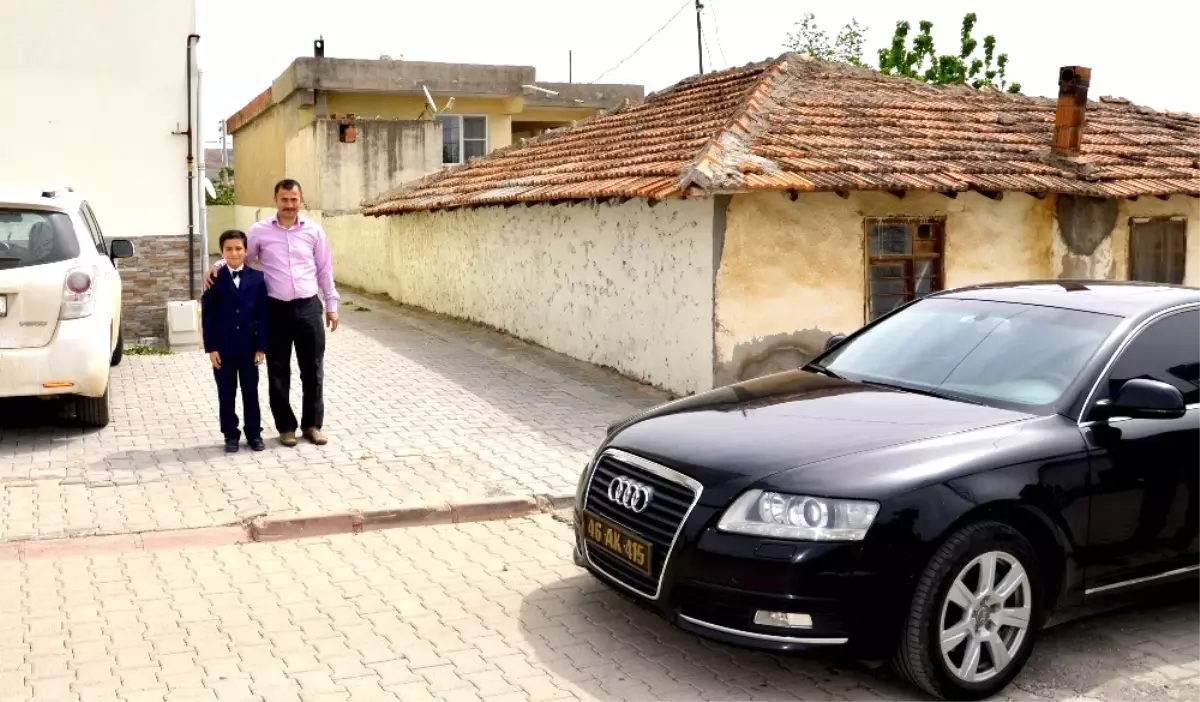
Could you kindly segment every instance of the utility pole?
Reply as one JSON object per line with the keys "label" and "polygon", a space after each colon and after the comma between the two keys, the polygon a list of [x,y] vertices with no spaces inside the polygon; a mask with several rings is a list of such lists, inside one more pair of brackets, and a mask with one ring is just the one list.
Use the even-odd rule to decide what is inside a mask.
{"label": "utility pole", "polygon": [[703,7],[702,0],[695,0],[697,39],[699,66],[700,75],[704,73],[703,50],[702,17],[702,13]]}
{"label": "utility pole", "polygon": [[573,50],[568,50],[568,63],[569,79],[569,83],[573,83]]}
{"label": "utility pole", "polygon": [[219,130],[221,138],[222,166],[227,168],[228,162],[226,146],[226,124],[225,120],[220,120],[219,126]]}

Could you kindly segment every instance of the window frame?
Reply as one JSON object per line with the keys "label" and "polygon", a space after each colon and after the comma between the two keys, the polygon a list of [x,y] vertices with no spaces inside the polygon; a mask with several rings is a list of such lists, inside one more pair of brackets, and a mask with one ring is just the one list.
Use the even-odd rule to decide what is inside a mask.
{"label": "window frame", "polygon": [[[448,162],[444,160],[444,149],[443,154],[442,167],[448,167],[465,164],[468,160],[465,154],[465,142],[482,142],[484,146],[483,156],[490,152],[490,120],[487,114],[448,114],[444,115],[438,114],[436,120],[453,119],[458,121],[458,144],[459,162]],[[484,139],[468,139],[465,135],[465,119],[482,119],[484,124]],[[445,147],[445,130],[443,125],[442,147]]]}
{"label": "window frame", "polygon": [[[1187,230],[1188,218],[1183,215],[1165,215],[1167,216],[1130,217],[1128,223],[1127,262],[1126,279],[1135,282],[1146,282],[1166,284],[1183,284],[1186,279],[1187,252],[1188,244]],[[1183,276],[1180,283],[1169,283],[1161,280],[1145,281],[1136,280],[1133,276],[1136,266],[1135,228],[1139,226],[1154,223],[1178,223],[1182,225],[1182,266]]]}
{"label": "window frame", "polygon": [[[943,291],[945,286],[946,230],[947,217],[943,216],[926,216],[892,215],[894,216],[863,217],[864,295],[864,320],[867,325],[878,320],[895,310],[918,299]],[[872,266],[901,264],[905,267],[904,279],[905,289],[904,302],[888,311],[873,317]],[[872,228],[881,225],[902,225],[909,228],[910,245],[908,254],[872,254],[871,249]],[[919,296],[916,293],[915,262],[934,260],[930,292]],[[917,254],[915,245],[918,226],[929,224],[934,227],[936,254]]]}
{"label": "window frame", "polygon": [[80,215],[90,235],[98,253],[105,256],[109,255],[107,243],[97,220],[87,201],[82,201],[80,207]]}

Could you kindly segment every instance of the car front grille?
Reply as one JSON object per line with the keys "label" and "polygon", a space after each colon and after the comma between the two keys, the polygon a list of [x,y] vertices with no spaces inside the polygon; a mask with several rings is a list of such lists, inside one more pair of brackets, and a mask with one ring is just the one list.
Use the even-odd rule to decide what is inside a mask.
{"label": "car front grille", "polygon": [[[671,469],[621,451],[610,449],[602,454],[594,467],[585,496],[584,509],[630,532],[652,544],[649,576],[607,550],[585,539],[584,547],[587,558],[593,566],[611,579],[635,593],[651,599],[657,598],[664,570],[675,542],[687,517],[698,500],[701,488],[699,483]],[[653,487],[653,497],[648,507],[640,514],[610,500],[608,494],[610,484],[621,475]]]}

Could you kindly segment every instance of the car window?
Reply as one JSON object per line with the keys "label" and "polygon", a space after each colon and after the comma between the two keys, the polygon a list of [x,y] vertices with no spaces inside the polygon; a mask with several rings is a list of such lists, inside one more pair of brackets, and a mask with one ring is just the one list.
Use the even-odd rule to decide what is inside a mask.
{"label": "car window", "polygon": [[101,230],[92,210],[88,204],[84,202],[81,207],[80,213],[91,236],[93,242],[98,252],[103,255],[107,255],[107,246]]}
{"label": "car window", "polygon": [[1152,324],[1142,331],[1119,356],[1109,373],[1108,390],[1110,399],[1129,379],[1138,378],[1158,380],[1178,388],[1188,404],[1200,403],[1200,310],[1192,309],[1172,314]]}
{"label": "car window", "polygon": [[1106,338],[1122,322],[1120,317],[1041,306],[948,298],[928,298],[890,316],[857,337],[844,342],[821,361],[821,365],[838,374],[855,380],[880,382],[920,390],[932,390],[974,401],[1046,412],[1072,384]]}
{"label": "car window", "polygon": [[47,211],[0,208],[0,270],[19,268],[60,262],[76,258],[80,255],[79,243],[69,215],[64,213]]}

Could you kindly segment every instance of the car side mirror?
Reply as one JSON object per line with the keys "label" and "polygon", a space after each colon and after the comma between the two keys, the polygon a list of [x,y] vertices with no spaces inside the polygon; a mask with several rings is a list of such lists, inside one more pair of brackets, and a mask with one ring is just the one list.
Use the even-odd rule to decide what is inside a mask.
{"label": "car side mirror", "polygon": [[827,338],[824,347],[823,352],[827,352],[839,345],[847,338],[847,335],[839,333],[838,334],[834,334]]}
{"label": "car side mirror", "polygon": [[111,259],[121,259],[134,257],[135,248],[132,242],[125,239],[114,239],[109,242],[109,250]]}
{"label": "car side mirror", "polygon": [[1124,383],[1113,399],[1097,401],[1093,410],[1093,418],[1099,421],[1120,417],[1151,419],[1170,419],[1184,416],[1186,412],[1186,401],[1178,388],[1161,381],[1143,378],[1134,378]]}

